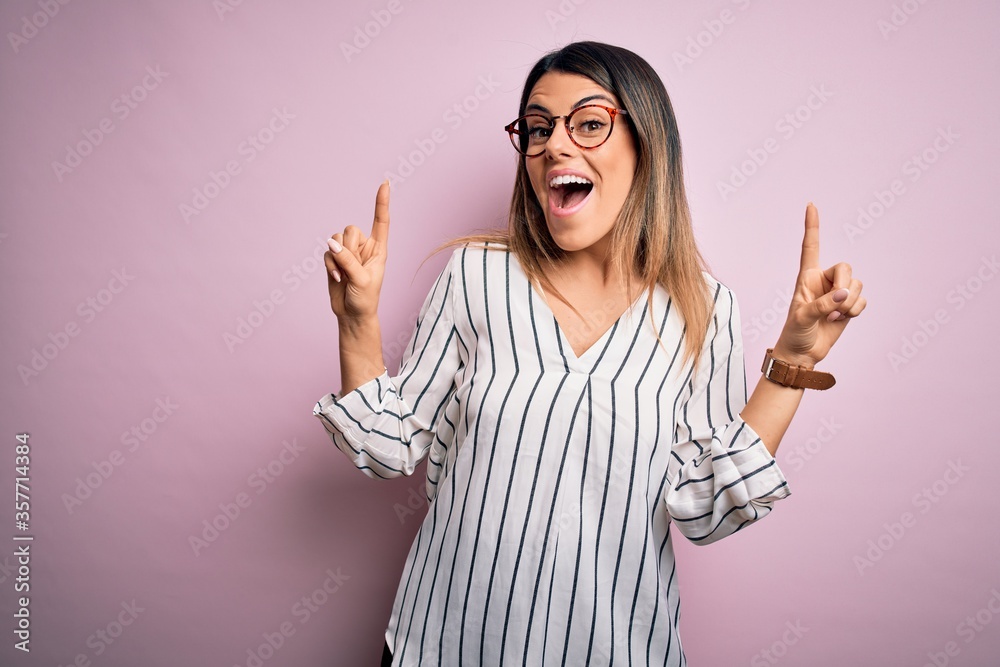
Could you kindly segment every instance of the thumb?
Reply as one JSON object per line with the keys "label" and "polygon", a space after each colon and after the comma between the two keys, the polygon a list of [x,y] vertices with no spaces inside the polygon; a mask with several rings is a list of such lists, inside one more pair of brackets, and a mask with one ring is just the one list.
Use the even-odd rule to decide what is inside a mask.
{"label": "thumb", "polygon": [[350,280],[352,282],[359,287],[364,287],[367,280],[367,273],[363,266],[352,251],[331,239],[329,245],[336,264]]}
{"label": "thumb", "polygon": [[825,319],[829,321],[835,321],[840,318],[830,315],[835,312],[842,312],[841,306],[846,300],[849,295],[849,290],[846,288],[838,288],[830,291],[815,300],[811,303],[811,313],[816,320]]}

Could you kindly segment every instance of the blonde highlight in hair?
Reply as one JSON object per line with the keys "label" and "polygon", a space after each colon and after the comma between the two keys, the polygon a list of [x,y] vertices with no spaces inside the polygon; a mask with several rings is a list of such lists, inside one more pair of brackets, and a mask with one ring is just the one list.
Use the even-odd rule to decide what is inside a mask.
{"label": "blonde highlight in hair", "polygon": [[[636,273],[648,294],[647,303],[651,306],[655,284],[662,285],[685,321],[683,361],[698,364],[711,316],[711,293],[702,273],[708,269],[696,243],[683,180],[681,143],[673,108],[661,79],[643,58],[623,48],[590,41],[572,43],[541,58],[528,74],[522,93],[518,115],[522,115],[536,81],[549,71],[583,75],[615,95],[628,113],[621,126],[631,132],[637,151],[637,164],[631,187],[611,233],[608,258],[611,269],[631,295],[631,276]],[[515,255],[529,280],[540,284],[580,315],[547,279],[541,263],[556,264],[565,254],[549,234],[543,211],[531,185],[525,163],[526,157],[519,160],[506,229],[490,229],[452,239],[432,250],[431,255],[449,247],[462,244],[495,249],[504,247]],[[649,308],[649,317],[656,336],[663,347]]]}

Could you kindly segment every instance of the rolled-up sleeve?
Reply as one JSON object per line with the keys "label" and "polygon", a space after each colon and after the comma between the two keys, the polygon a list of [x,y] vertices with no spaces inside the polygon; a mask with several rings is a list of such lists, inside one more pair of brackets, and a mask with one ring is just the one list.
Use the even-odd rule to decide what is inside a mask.
{"label": "rolled-up sleeve", "polygon": [[461,259],[460,250],[455,250],[447,264],[435,281],[419,312],[415,328],[404,351],[398,375],[391,376],[386,368],[379,376],[343,395],[327,394],[314,405],[313,414],[320,420],[336,446],[361,470],[370,477],[389,478],[411,474],[427,453],[445,409],[456,390],[455,378],[463,364],[460,349],[461,341],[454,323],[456,298],[461,276],[456,268]]}
{"label": "rolled-up sleeve", "polygon": [[699,545],[709,544],[732,534],[767,515],[776,501],[790,495],[788,484],[776,461],[760,438],[739,414],[747,402],[747,393],[739,308],[733,292],[723,285],[716,282],[714,309],[705,347],[697,368],[689,379],[688,398],[677,414],[668,475],[670,482],[665,499],[667,511],[677,528],[692,542]]}

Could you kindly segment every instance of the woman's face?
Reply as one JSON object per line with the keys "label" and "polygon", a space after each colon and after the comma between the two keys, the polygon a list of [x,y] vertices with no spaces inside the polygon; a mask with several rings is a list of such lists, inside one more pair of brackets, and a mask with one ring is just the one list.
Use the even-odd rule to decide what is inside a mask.
{"label": "woman's face", "polygon": [[[545,145],[545,151],[539,156],[525,158],[527,172],[537,198],[542,207],[550,234],[558,245],[568,253],[589,248],[607,237],[615,223],[630,189],[637,164],[637,153],[625,116],[617,116],[610,136],[604,144],[594,148],[580,148],[570,139],[562,119],[558,120]],[[550,117],[566,115],[579,106],[590,103],[621,109],[619,99],[585,76],[560,72],[548,72],[538,79],[529,96],[525,113],[540,113]],[[554,177],[570,173],[588,180],[592,185],[588,193],[586,185],[551,186]]]}

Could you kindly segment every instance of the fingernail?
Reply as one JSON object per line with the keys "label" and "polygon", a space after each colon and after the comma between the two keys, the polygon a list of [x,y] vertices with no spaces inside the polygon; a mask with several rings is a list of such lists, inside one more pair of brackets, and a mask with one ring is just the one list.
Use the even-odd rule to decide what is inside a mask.
{"label": "fingernail", "polygon": [[341,282],[341,275],[339,271],[335,269],[334,269],[332,273],[332,274],[334,278],[337,282]]}
{"label": "fingernail", "polygon": [[847,298],[849,294],[849,290],[845,288],[841,288],[834,293],[832,297],[834,301],[838,303],[843,302]]}
{"label": "fingernail", "polygon": [[842,313],[839,311],[833,311],[827,316],[827,320],[831,322],[838,320],[842,317]]}
{"label": "fingernail", "polygon": [[342,249],[342,245],[332,238],[328,240],[328,244],[330,248],[333,253],[339,253]]}

